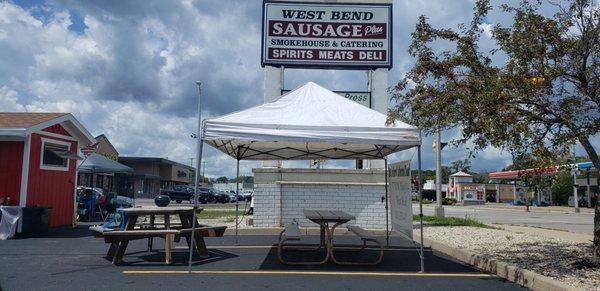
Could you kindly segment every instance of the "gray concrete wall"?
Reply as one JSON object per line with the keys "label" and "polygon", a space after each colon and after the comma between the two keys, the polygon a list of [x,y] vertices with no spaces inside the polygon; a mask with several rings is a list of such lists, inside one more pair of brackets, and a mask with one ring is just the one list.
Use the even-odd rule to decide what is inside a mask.
{"label": "gray concrete wall", "polygon": [[305,219],[303,213],[303,209],[340,210],[347,212],[355,216],[356,220],[347,224],[355,224],[365,228],[376,229],[385,229],[385,203],[380,199],[385,196],[384,170],[292,169],[262,168],[253,170],[255,182],[254,187],[254,226],[259,227],[277,227],[295,220],[299,222],[301,226],[309,226],[316,227],[317,225]]}

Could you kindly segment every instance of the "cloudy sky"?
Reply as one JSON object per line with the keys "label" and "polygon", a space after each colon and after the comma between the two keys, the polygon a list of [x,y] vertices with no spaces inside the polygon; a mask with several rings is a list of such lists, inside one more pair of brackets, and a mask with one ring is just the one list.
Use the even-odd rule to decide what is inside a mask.
{"label": "cloudy sky", "polygon": [[[123,156],[135,155],[164,157],[187,164],[195,154],[195,141],[189,134],[195,132],[197,91],[194,81],[199,80],[203,83],[203,117],[217,116],[261,104],[263,100],[263,74],[260,64],[261,26],[261,0],[211,1],[206,0],[158,1],[0,1],[0,111],[26,111],[71,112],[95,135],[104,133]],[[394,5],[394,66],[390,74],[390,85],[397,81],[413,62],[406,52],[417,17],[425,13],[433,25],[454,27],[470,19],[473,4],[471,0],[436,1],[432,0],[395,0]],[[332,90],[366,90],[366,73],[358,71],[290,70],[286,74],[286,89],[293,89],[308,81],[314,81]],[[235,176],[235,160],[205,146],[206,176]],[[510,155],[497,149],[487,149],[471,161],[475,170],[499,170],[510,163]],[[435,164],[430,137],[424,140],[424,168],[433,168]],[[465,147],[443,151],[444,164],[465,157]],[[395,155],[391,160],[415,159],[413,150]],[[242,174],[249,174],[256,163],[242,162]],[[331,162],[329,168],[354,164],[349,162]],[[491,24],[503,20],[492,14],[489,19]],[[451,138],[458,133],[443,133],[444,140]],[[307,163],[287,164],[296,167]]]}

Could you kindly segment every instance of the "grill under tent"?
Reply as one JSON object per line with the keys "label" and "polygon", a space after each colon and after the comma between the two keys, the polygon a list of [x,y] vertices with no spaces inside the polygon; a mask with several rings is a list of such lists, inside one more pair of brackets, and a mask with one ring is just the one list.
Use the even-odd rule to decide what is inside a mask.
{"label": "grill under tent", "polygon": [[[325,159],[381,159],[385,161],[386,229],[386,237],[389,241],[388,197],[387,172],[387,156],[396,152],[417,147],[419,177],[421,171],[420,130],[408,124],[396,121],[393,125],[386,125],[387,116],[343,97],[312,82],[310,82],[297,89],[288,93],[275,101],[215,118],[207,119],[201,122],[199,116],[198,164],[202,157],[202,147],[205,142],[237,160],[237,175],[239,179],[239,160],[302,160]],[[421,222],[421,270],[425,269],[422,248],[422,220]],[[238,205],[236,201],[236,243],[238,231]],[[193,246],[190,250],[189,265],[191,271]],[[421,191],[419,186],[420,213],[422,214]],[[196,175],[196,193],[198,193],[198,175]],[[199,204],[196,197],[194,207],[195,212]],[[192,234],[192,247],[194,243]],[[237,187],[239,193],[239,181]]]}

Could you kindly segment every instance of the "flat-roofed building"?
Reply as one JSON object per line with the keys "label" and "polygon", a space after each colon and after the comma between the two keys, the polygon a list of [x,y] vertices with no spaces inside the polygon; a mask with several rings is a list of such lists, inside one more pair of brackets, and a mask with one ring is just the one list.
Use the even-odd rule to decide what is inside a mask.
{"label": "flat-roofed building", "polygon": [[193,183],[194,168],[165,158],[151,157],[119,157],[118,162],[135,169],[133,173],[129,178],[131,187],[129,191],[132,191],[136,198],[152,198],[159,194],[161,189],[167,189],[177,185],[188,184]]}

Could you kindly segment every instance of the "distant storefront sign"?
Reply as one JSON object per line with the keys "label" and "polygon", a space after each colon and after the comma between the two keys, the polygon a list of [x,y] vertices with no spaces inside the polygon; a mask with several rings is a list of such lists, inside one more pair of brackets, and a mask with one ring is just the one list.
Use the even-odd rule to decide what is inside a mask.
{"label": "distant storefront sign", "polygon": [[262,65],[268,65],[292,67],[345,68],[392,68],[392,4],[352,4],[293,2],[273,2],[265,0],[263,4],[262,57]]}
{"label": "distant storefront sign", "polygon": [[[368,108],[372,107],[371,106],[371,94],[370,92],[358,91],[333,91],[337,94],[341,96],[346,98],[346,99],[354,101]],[[291,91],[289,90],[282,90],[281,94],[283,95]]]}

